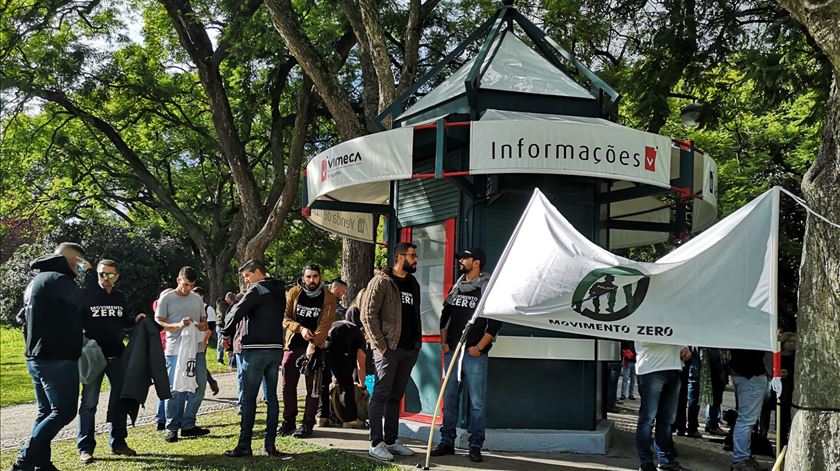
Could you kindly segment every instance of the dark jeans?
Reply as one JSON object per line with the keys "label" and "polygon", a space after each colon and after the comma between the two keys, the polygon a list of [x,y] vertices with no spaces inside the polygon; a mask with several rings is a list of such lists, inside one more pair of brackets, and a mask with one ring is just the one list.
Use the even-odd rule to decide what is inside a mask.
{"label": "dark jeans", "polygon": [[[283,416],[284,422],[294,425],[296,421],[298,411],[297,398],[297,386],[301,375],[296,364],[297,359],[306,352],[306,347],[299,347],[292,350],[286,350],[283,355],[282,366]],[[306,393],[303,418],[301,424],[309,426],[314,426],[319,402],[318,398],[313,398],[312,394],[314,382],[314,375],[305,375]]]}
{"label": "dark jeans", "polygon": [[356,364],[355,358],[349,358],[341,353],[333,353],[328,351],[325,358],[327,367],[322,374],[324,374],[320,400],[319,417],[329,417],[330,406],[329,383],[334,376],[338,385],[338,406],[340,410],[336,412],[343,422],[354,422],[358,417],[355,394],[354,375]]}
{"label": "dark jeans", "polygon": [[283,349],[244,349],[239,357],[239,367],[242,379],[241,408],[242,414],[239,441],[236,447],[250,449],[255,419],[257,394],[263,381],[267,389],[265,400],[267,404],[266,427],[265,443],[266,447],[274,447],[279,417],[279,405],[277,397],[277,388],[279,373],[279,369],[283,356]]}
{"label": "dark jeans", "polygon": [[76,414],[79,389],[78,365],[76,361],[68,360],[51,360],[29,359],[26,364],[33,382],[38,410],[29,442],[21,449],[17,462],[18,468],[29,469],[35,466],[46,467],[51,461],[51,442],[63,427],[72,421]]}
{"label": "dark jeans", "polygon": [[[470,407],[469,412],[469,423],[468,427],[470,448],[482,448],[485,439],[486,419],[486,386],[488,362],[488,354],[482,354],[476,358],[466,353],[461,364],[460,383],[455,370],[448,383],[444,392],[443,423],[440,430],[442,443],[453,445],[456,437],[456,429],[459,413],[459,407],[461,400],[461,393],[465,388],[468,394]],[[452,359],[453,351],[449,351],[444,356],[444,364],[449,365]]]}
{"label": "dark jeans", "polygon": [[397,348],[387,350],[384,356],[378,351],[374,349],[374,362],[376,374],[376,381],[369,405],[370,435],[371,445],[375,446],[384,440],[385,444],[393,444],[396,440],[398,435],[400,404],[410,378],[411,372],[417,360],[419,352],[415,350],[406,350]]}
{"label": "dark jeans", "polygon": [[651,433],[655,427],[653,442],[660,465],[667,464],[673,462],[676,456],[671,433],[671,424],[675,421],[678,397],[680,388],[680,372],[676,370],[667,370],[638,375],[638,381],[641,401],[635,438],[637,450],[642,466],[654,464],[651,449]]}
{"label": "dark jeans", "polygon": [[607,406],[609,410],[616,406],[617,396],[618,382],[621,375],[621,362],[608,362],[607,364],[609,371],[607,399]]}
{"label": "dark jeans", "polygon": [[697,431],[699,427],[698,418],[700,407],[699,401],[700,391],[700,370],[701,366],[699,354],[695,354],[685,365],[680,373],[681,387],[678,402],[676,420],[673,427],[679,432],[690,432]]}
{"label": "dark jeans", "polygon": [[105,370],[91,382],[82,386],[81,401],[79,409],[79,427],[77,441],[79,452],[87,452],[93,454],[96,446],[95,437],[95,416],[100,394],[103,377],[107,376],[112,393],[109,397],[108,412],[108,417],[111,423],[111,431],[110,444],[111,448],[126,446],[125,438],[127,437],[126,414],[119,402],[119,397],[125,374],[125,367],[121,357],[116,357],[108,360]]}
{"label": "dark jeans", "polygon": [[711,386],[712,392],[712,403],[708,405],[705,423],[705,430],[710,431],[719,428],[721,416],[721,407],[725,388],[727,381],[727,377],[725,367],[720,359],[719,354],[715,355],[710,355],[709,361]]}

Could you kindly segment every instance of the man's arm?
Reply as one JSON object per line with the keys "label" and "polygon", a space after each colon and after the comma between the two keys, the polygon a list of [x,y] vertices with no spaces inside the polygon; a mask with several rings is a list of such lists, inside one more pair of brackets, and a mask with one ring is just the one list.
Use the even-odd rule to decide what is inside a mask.
{"label": "man's arm", "polygon": [[189,317],[185,317],[178,323],[167,323],[168,315],[168,307],[169,303],[165,296],[159,299],[156,313],[155,314],[155,320],[162,328],[164,330],[168,332],[176,332],[192,323],[192,319]]}
{"label": "man's arm", "polygon": [[357,349],[356,362],[357,367],[359,382],[360,385],[364,386],[364,383],[366,375],[366,354],[363,348]]}
{"label": "man's arm", "polygon": [[325,348],[326,338],[330,328],[335,320],[336,316],[336,311],[337,305],[333,297],[332,301],[324,304],[318,324],[314,333],[312,342],[319,348]]}
{"label": "man's arm", "polygon": [[443,307],[441,313],[440,325],[441,349],[443,353],[447,353],[449,351],[449,347],[447,342],[448,338],[448,328],[451,316],[451,306],[448,302],[444,302]]}
{"label": "man's arm", "polygon": [[302,325],[295,320],[295,313],[294,311],[296,303],[295,304],[296,296],[299,294],[300,290],[293,288],[286,293],[286,303],[284,313],[283,328],[294,333],[301,333]]}
{"label": "man's arm", "polygon": [[381,329],[381,322],[379,318],[379,313],[385,294],[385,290],[389,288],[385,283],[374,280],[368,286],[368,292],[363,298],[362,305],[360,309],[360,318],[368,339],[372,347],[384,354],[388,348],[387,341]]}
{"label": "man's arm", "polygon": [[246,313],[250,312],[259,294],[256,289],[248,289],[242,299],[231,307],[225,316],[225,322],[222,331],[222,336],[228,340],[234,337],[239,323]]}

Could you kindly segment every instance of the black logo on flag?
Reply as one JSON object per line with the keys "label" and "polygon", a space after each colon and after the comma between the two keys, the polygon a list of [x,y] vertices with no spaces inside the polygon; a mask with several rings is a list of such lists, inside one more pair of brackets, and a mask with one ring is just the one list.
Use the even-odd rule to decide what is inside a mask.
{"label": "black logo on flag", "polygon": [[[649,276],[635,269],[624,267],[611,267],[594,270],[585,276],[578,285],[573,295],[572,304],[573,310],[590,319],[601,321],[615,321],[623,319],[631,315],[642,303],[646,295],[650,282]],[[615,282],[618,275],[622,280],[620,285]]]}

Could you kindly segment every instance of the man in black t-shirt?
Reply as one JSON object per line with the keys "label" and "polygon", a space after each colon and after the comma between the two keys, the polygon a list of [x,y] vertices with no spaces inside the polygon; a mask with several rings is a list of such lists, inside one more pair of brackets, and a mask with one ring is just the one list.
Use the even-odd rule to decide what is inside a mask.
{"label": "man in black t-shirt", "polygon": [[[441,429],[441,441],[432,452],[433,457],[454,453],[454,445],[461,391],[465,388],[469,395],[471,407],[469,417],[469,456],[472,461],[479,462],[483,460],[481,450],[485,437],[486,414],[485,405],[488,353],[501,326],[499,321],[477,317],[467,336],[464,345],[465,353],[459,366],[460,374],[449,378],[444,395],[443,423]],[[444,302],[440,322],[441,348],[444,355],[444,364],[448,365],[465,328],[472,317],[489,279],[490,275],[482,270],[486,260],[485,252],[479,248],[473,248],[456,255],[462,275],[453,286]]]}
{"label": "man in black t-shirt", "polygon": [[319,402],[318,397],[312,397],[315,374],[306,374],[305,379],[307,391],[303,418],[300,427],[295,429],[297,413],[297,386],[301,375],[296,362],[302,355],[306,355],[311,359],[318,349],[324,349],[329,328],[335,320],[336,310],[336,298],[324,285],[321,279],[321,271],[319,266],[310,263],[303,270],[302,276],[286,294],[286,306],[283,324],[285,331],[285,350],[282,362],[283,421],[277,433],[284,436],[293,434],[296,438],[305,438],[312,435],[312,429],[316,421],[316,415]]}
{"label": "man in black t-shirt", "polygon": [[107,375],[111,393],[109,397],[107,421],[111,423],[111,432],[110,445],[113,454],[131,456],[137,455],[135,451],[127,446],[126,412],[119,403],[125,371],[125,365],[121,355],[125,349],[123,341],[135,322],[144,318],[146,314],[138,314],[135,319],[129,313],[124,292],[114,287],[120,276],[117,264],[113,260],[103,259],[97,265],[96,272],[90,270],[86,272],[84,287],[87,303],[82,312],[82,321],[86,337],[96,341],[107,360],[107,367],[92,381],[82,386],[77,444],[82,464],[91,464],[96,445],[95,436],[95,417],[103,378]]}
{"label": "man in black t-shirt", "polygon": [[410,456],[415,453],[397,440],[399,421],[399,407],[421,347],[420,300],[420,287],[413,275],[417,268],[418,257],[415,245],[403,242],[396,245],[394,252],[394,263],[392,268],[378,272],[369,283],[362,304],[360,318],[373,351],[376,379],[369,406],[370,432],[371,447],[368,454],[380,460],[391,461],[395,455]]}

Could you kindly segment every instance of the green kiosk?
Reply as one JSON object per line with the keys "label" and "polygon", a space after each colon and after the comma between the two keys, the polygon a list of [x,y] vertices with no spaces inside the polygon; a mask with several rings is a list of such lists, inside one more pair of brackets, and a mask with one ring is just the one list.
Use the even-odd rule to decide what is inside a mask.
{"label": "green kiosk", "polygon": [[[339,144],[313,157],[307,165],[304,214],[312,224],[339,235],[372,243],[377,242],[373,214],[385,215],[388,247],[401,240],[415,242],[420,259],[416,275],[422,287],[423,347],[402,406],[401,436],[420,438],[427,436],[442,378],[442,357],[439,346],[439,317],[443,299],[456,277],[455,252],[468,247],[481,246],[488,255],[488,271],[492,271],[536,186],[582,234],[611,251],[660,242],[704,229],[716,221],[716,167],[714,161],[693,148],[692,144],[624,127],[614,122],[620,95],[511,6],[504,6],[377,118],[381,122],[389,118],[393,128]],[[563,451],[606,454],[611,426],[606,413],[607,361],[619,361],[619,342],[537,330],[505,323],[490,353],[487,399],[487,449],[505,451]],[[468,45],[481,42],[479,53],[433,89],[428,85],[446,65],[461,57]],[[428,92],[406,107],[419,90]],[[466,432],[459,430],[459,441],[466,443]],[[533,258],[540,259],[540,247],[534,247]]]}

